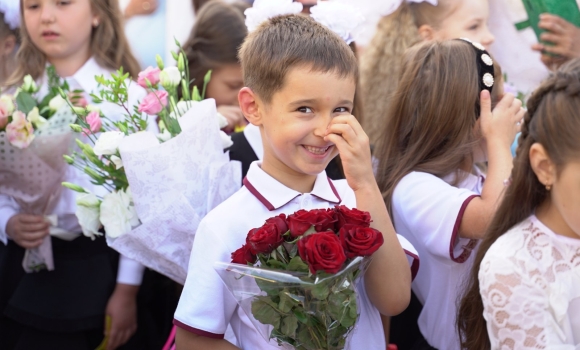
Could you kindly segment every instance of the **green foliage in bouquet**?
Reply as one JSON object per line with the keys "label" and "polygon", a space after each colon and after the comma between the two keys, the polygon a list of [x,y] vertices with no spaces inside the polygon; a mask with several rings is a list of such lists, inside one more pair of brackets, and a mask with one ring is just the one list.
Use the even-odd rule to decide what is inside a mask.
{"label": "green foliage in bouquet", "polygon": [[[256,320],[265,325],[271,325],[273,329],[269,335],[270,339],[276,339],[279,344],[287,343],[299,350],[327,349],[338,350],[344,348],[348,333],[352,330],[358,317],[355,284],[368,259],[383,243],[383,237],[380,232],[370,227],[370,215],[366,212],[339,206],[333,209],[301,210],[287,217],[283,214],[269,219],[262,227],[250,230],[244,246],[232,253],[232,263],[246,263],[259,269],[253,276],[262,294],[255,297],[251,304],[251,313]],[[261,274],[260,271],[276,271],[280,274]],[[296,284],[296,277],[301,282]]]}

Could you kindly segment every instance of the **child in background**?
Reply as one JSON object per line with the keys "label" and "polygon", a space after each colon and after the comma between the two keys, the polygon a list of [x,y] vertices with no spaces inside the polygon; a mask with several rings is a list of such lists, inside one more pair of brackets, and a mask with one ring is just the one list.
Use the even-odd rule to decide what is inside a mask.
{"label": "child in background", "polygon": [[[501,71],[481,44],[460,40],[442,42],[430,41],[411,48],[404,56],[401,79],[388,114],[382,115],[386,122],[382,129],[381,139],[385,141],[376,153],[379,160],[378,182],[397,231],[411,242],[417,249],[421,258],[421,268],[413,285],[413,291],[423,306],[418,323],[423,338],[415,345],[415,349],[459,349],[459,341],[454,329],[457,292],[474,259],[470,254],[484,234],[503,192],[503,182],[509,175],[512,165],[510,147],[524,113],[520,101],[507,93],[492,111],[492,95],[496,101],[502,96]],[[489,165],[487,176],[483,176],[473,164],[487,161]]]}
{"label": "child in background", "polygon": [[196,18],[196,22],[188,39],[183,46],[188,60],[191,80],[201,93],[203,89],[204,77],[208,71],[212,71],[211,79],[208,85],[205,97],[215,99],[219,112],[229,121],[225,131],[233,132],[236,127],[242,127],[247,124],[238,104],[237,95],[239,91],[243,86],[243,81],[241,69],[237,56],[238,50],[247,34],[243,12],[250,5],[240,2],[236,2],[229,4],[219,1],[214,1],[203,5]]}
{"label": "child in background", "polygon": [[[213,267],[216,261],[230,262],[232,252],[243,242],[248,231],[270,217],[281,213],[290,214],[299,209],[329,208],[339,203],[371,212],[374,227],[383,233],[385,243],[373,256],[373,260],[365,274],[357,283],[360,300],[360,315],[358,323],[347,341],[347,349],[386,349],[379,313],[391,315],[401,312],[407,305],[410,292],[411,273],[405,253],[394,231],[373,175],[368,140],[361,126],[351,114],[358,72],[357,62],[351,50],[340,37],[312,19],[301,15],[288,15],[271,18],[249,34],[240,51],[245,87],[239,93],[240,106],[251,123],[259,127],[264,146],[264,161],[252,163],[242,189],[209,213],[201,222],[194,241],[187,278],[174,321],[177,327],[177,349],[276,349],[260,335],[226,288]],[[339,152],[342,157],[346,180],[331,181],[323,171],[328,164]],[[229,324],[238,342],[234,345],[223,338]]]}
{"label": "child in background", "polygon": [[457,322],[463,349],[477,350],[500,349],[507,344],[514,349],[577,349],[580,345],[580,278],[578,274],[580,250],[579,198],[580,146],[578,139],[580,128],[580,60],[576,59],[564,65],[535,91],[530,98],[512,174],[503,200],[492,221],[475,259],[467,291],[461,303]]}
{"label": "child in background", "polygon": [[[128,341],[137,329],[137,314],[136,297],[143,274],[143,266],[125,257],[120,257],[107,246],[103,236],[93,241],[83,235],[76,216],[76,192],[64,189],[52,214],[58,215],[58,227],[70,233],[78,233],[78,237],[71,242],[49,237],[49,225],[42,216],[23,213],[11,197],[0,195],[0,238],[7,246],[5,250],[9,256],[19,255],[24,249],[38,247],[44,239],[51,239],[56,270],[25,274],[13,290],[5,291],[11,297],[6,308],[1,311],[22,328],[21,334],[13,334],[14,349],[38,349],[42,348],[86,350],[95,350],[107,332],[109,337],[107,349],[114,349]],[[83,89],[85,100],[90,101],[89,92],[97,92],[98,86],[94,76],[101,75],[107,76],[121,67],[135,77],[139,69],[137,62],[131,53],[123,33],[120,10],[116,0],[79,0],[72,2],[48,0],[21,0],[20,4],[21,12],[21,46],[18,53],[18,66],[5,85],[18,86],[26,74],[30,74],[40,87],[39,97],[47,94],[46,64],[52,64],[59,75],[67,80],[72,90]],[[81,185],[86,188],[92,188],[89,177],[70,166],[65,180]],[[125,113],[117,105],[103,104],[98,107],[112,120]],[[138,99],[147,93],[136,84],[131,84],[129,104],[136,105]],[[22,270],[22,266],[12,259],[2,268],[8,273]],[[105,315],[112,318],[111,329],[105,330]]]}
{"label": "child in background", "polygon": [[435,7],[432,0],[421,1],[402,1],[400,6],[396,11],[380,19],[374,38],[366,49],[361,62],[361,77],[362,95],[367,116],[362,124],[369,136],[372,145],[378,146],[381,141],[379,137],[385,123],[384,114],[388,109],[393,100],[392,96],[396,89],[401,70],[403,53],[410,47],[422,41],[466,38],[482,44],[487,48],[494,41],[494,37],[490,32],[487,25],[489,14],[489,7],[488,0],[443,0],[435,1]]}
{"label": "child in background", "polygon": [[18,32],[20,17],[18,7],[18,2],[11,0],[0,0],[0,86],[3,86],[6,79],[13,70],[16,62],[15,59],[16,52],[19,44],[19,36]]}

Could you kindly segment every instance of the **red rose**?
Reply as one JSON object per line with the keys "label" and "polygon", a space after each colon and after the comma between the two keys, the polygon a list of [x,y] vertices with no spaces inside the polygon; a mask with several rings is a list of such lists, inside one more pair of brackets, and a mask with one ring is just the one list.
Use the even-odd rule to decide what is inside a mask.
{"label": "red rose", "polygon": [[270,253],[283,243],[283,238],[282,233],[277,225],[273,223],[266,223],[261,227],[250,230],[246,239],[248,245],[253,254],[260,254],[258,253],[266,254]]}
{"label": "red rose", "polygon": [[280,233],[283,234],[287,232],[289,230],[286,221],[286,215],[284,214],[279,214],[281,215],[267,219],[266,222],[268,224],[270,223],[276,225]]}
{"label": "red rose", "polygon": [[362,227],[348,224],[340,228],[339,235],[342,246],[348,258],[353,258],[357,256],[369,256],[371,255],[380,248],[384,241],[382,233],[375,229],[368,227]]}
{"label": "red rose", "polygon": [[232,262],[232,263],[245,264],[249,263],[254,264],[256,261],[257,257],[250,250],[248,245],[243,245],[243,246],[231,254]]}
{"label": "red rose", "polygon": [[332,232],[327,231],[311,234],[302,238],[297,242],[299,254],[303,261],[307,263],[312,274],[316,273],[316,271],[322,270],[331,274],[336,273],[340,270],[346,259],[345,253],[338,237]]}
{"label": "red rose", "polygon": [[350,209],[343,205],[337,206],[335,208],[338,220],[337,232],[343,225],[350,224],[365,227],[370,227],[371,219],[370,213],[356,209],[357,208]]}
{"label": "red rose", "polygon": [[311,211],[300,210],[289,216],[287,220],[288,226],[292,237],[296,238],[304,234],[309,229],[314,226],[316,232],[322,232],[330,230],[333,231],[335,224],[337,221],[335,210],[320,209],[310,210]]}

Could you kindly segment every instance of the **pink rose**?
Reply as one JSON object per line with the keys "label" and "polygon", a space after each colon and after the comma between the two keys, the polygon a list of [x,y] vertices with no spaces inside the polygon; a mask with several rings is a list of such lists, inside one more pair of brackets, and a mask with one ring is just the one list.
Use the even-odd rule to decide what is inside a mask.
{"label": "pink rose", "polygon": [[8,122],[9,113],[8,106],[2,101],[0,101],[0,129],[4,128],[7,124]]}
{"label": "pink rose", "polygon": [[100,131],[102,127],[102,122],[100,116],[99,111],[92,111],[87,115],[86,120],[86,121],[89,126],[89,128],[92,133],[96,133]]}
{"label": "pink rose", "polygon": [[141,102],[137,110],[141,113],[145,113],[149,115],[156,115],[160,113],[167,104],[168,93],[165,91],[155,91],[148,94]]}
{"label": "pink rose", "polygon": [[21,149],[28,147],[34,138],[34,131],[31,123],[27,121],[25,114],[20,111],[17,111],[12,115],[13,121],[6,126],[6,131],[9,142],[14,146]]}
{"label": "pink rose", "polygon": [[149,81],[150,85],[154,87],[156,87],[160,80],[160,72],[161,72],[159,68],[148,67],[143,71],[138,74],[138,78],[137,83],[144,88],[148,88],[149,87],[147,83],[147,81]]}

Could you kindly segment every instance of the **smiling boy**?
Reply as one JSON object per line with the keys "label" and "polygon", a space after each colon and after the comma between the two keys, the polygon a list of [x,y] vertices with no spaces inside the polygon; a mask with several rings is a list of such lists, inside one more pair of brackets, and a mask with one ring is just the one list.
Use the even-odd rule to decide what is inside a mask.
{"label": "smiling boy", "polygon": [[[240,51],[240,56],[246,87],[239,92],[239,102],[246,118],[260,129],[264,147],[264,161],[252,163],[244,182],[244,187],[202,219],[196,235],[189,265],[189,271],[174,321],[177,327],[177,349],[279,349],[263,338],[226,288],[213,268],[215,261],[230,262],[232,252],[244,244],[247,232],[252,228],[261,226],[267,218],[283,213],[290,214],[300,209],[328,208],[341,204],[370,212],[373,219],[372,226],[383,233],[385,243],[374,255],[366,274],[357,282],[358,302],[360,313],[357,325],[347,341],[347,349],[386,349],[380,315],[396,315],[407,307],[410,296],[411,276],[410,261],[414,270],[418,267],[413,247],[396,235],[373,175],[368,137],[351,113],[358,74],[357,61],[349,47],[337,35],[308,17],[292,15],[273,18],[262,25],[246,39]],[[341,154],[346,180],[331,181],[323,171],[337,153]],[[237,339],[223,339],[228,324]]]}

